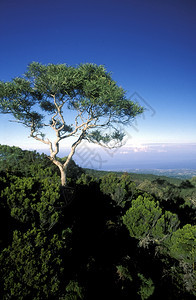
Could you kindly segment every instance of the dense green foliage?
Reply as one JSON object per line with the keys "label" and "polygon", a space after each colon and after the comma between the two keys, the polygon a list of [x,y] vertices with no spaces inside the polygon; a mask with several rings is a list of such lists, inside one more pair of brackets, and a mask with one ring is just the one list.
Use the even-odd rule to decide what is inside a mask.
{"label": "dense green foliage", "polygon": [[15,147],[0,146],[0,220],[1,224],[0,239],[0,299],[38,300],[49,299],[58,300],[127,299],[146,299],[193,300],[196,295],[196,273],[195,269],[196,255],[195,198],[196,189],[195,178],[175,184],[162,179],[136,181],[128,174],[105,173],[100,176],[94,176],[83,171],[73,162],[69,180],[69,186],[63,189],[59,182],[59,175],[53,165],[46,157],[35,152],[25,151]]}
{"label": "dense green foliage", "polygon": [[159,244],[169,236],[178,228],[179,222],[177,215],[173,214],[169,211],[163,212],[159,205],[159,201],[155,202],[152,196],[140,196],[136,199],[132,200],[132,204],[123,217],[123,222],[127,227],[131,236],[136,238],[140,240],[140,244],[147,247],[150,242],[157,243]]}
{"label": "dense green foliage", "polygon": [[16,299],[23,299],[27,298],[36,299],[48,299],[52,295],[58,295],[58,291],[60,290],[61,279],[63,271],[62,262],[62,254],[66,247],[65,240],[60,239],[56,233],[52,236],[34,227],[23,233],[17,230],[13,232],[13,239],[12,244],[2,251],[0,263],[1,263],[1,271],[4,275],[5,280],[4,283],[6,297],[10,297]]}
{"label": "dense green foliage", "polygon": [[[21,177],[35,177],[39,179],[42,178],[52,177],[58,175],[60,179],[60,173],[58,169],[48,158],[44,153],[40,154],[34,151],[23,150],[16,146],[11,147],[4,145],[0,145],[0,171],[8,172],[10,174],[14,174]],[[81,168],[77,166],[72,159],[70,162],[70,168],[67,174],[69,178],[76,179],[80,177],[83,172]],[[58,158],[59,161],[66,160],[66,156],[65,158]]]}

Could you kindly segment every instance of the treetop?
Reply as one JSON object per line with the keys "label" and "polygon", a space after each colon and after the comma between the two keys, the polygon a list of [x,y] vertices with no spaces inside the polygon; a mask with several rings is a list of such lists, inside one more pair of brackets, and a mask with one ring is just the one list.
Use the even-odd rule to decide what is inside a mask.
{"label": "treetop", "polygon": [[28,65],[27,71],[22,78],[15,78],[10,82],[0,82],[0,90],[1,106],[5,112],[18,109],[30,113],[33,106],[37,103],[39,103],[43,111],[51,112],[55,110],[53,99],[54,95],[58,104],[67,103],[67,108],[82,111],[94,108],[93,110],[94,117],[99,117],[109,113],[113,116],[113,121],[118,119],[118,122],[128,122],[139,113],[143,113],[143,108],[127,99],[123,88],[118,86],[116,82],[112,79],[111,74],[107,72],[104,66],[87,63],[88,64],[81,64],[75,67],[69,66],[65,64],[52,64],[44,65],[34,62]]}

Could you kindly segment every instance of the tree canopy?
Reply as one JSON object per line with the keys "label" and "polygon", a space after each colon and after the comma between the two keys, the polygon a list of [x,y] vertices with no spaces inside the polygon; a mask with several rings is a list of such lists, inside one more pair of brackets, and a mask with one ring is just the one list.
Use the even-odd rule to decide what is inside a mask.
{"label": "tree canopy", "polygon": [[[76,148],[84,139],[90,142],[96,143],[102,146],[111,148],[120,146],[125,134],[122,126],[129,125],[135,117],[143,112],[143,108],[139,105],[128,99],[123,88],[118,86],[111,76],[102,65],[98,65],[87,63],[74,67],[63,64],[54,64],[44,65],[34,62],[29,65],[26,73],[21,77],[17,77],[9,82],[0,82],[0,112],[11,114],[20,123],[26,126],[30,129],[30,136],[35,139],[49,146],[50,150],[50,158],[53,163],[59,167],[61,174],[61,181],[62,185],[66,185],[66,178],[67,168]],[[71,147],[71,150],[66,160],[62,163],[56,157],[59,151],[59,144],[62,140],[73,136],[75,140]],[[46,138],[44,129],[50,128],[55,132],[56,138],[52,141]],[[73,117],[70,123],[69,111],[72,111]]]}

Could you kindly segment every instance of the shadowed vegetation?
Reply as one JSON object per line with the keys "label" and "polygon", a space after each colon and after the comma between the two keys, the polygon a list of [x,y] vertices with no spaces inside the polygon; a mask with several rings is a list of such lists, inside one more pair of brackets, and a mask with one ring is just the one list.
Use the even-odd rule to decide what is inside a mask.
{"label": "shadowed vegetation", "polygon": [[193,300],[196,295],[196,273],[195,268],[196,258],[195,193],[195,179],[172,183],[162,178],[157,178],[135,181],[131,174],[106,173],[102,174],[93,174],[81,169],[72,160],[72,167],[69,174],[67,188],[62,190],[59,178],[58,170],[44,154],[28,151],[24,151],[16,147],[0,146],[0,220],[1,224],[0,239],[0,299],[35,300],[48,299],[86,299],[148,299]]}

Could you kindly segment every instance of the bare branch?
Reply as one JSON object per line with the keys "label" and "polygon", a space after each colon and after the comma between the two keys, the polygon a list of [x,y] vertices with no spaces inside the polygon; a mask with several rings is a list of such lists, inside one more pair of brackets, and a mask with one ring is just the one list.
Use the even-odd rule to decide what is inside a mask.
{"label": "bare branch", "polygon": [[65,102],[63,100],[61,105],[58,105],[56,99],[55,95],[52,95],[56,109],[57,109],[57,111],[56,115],[59,115],[62,122],[62,125],[59,129],[58,127],[58,132],[59,132],[64,128],[65,122],[64,118],[62,114],[61,110]]}
{"label": "bare branch", "polygon": [[84,128],[78,139],[72,144],[71,151],[67,158],[66,162],[63,164],[63,168],[66,169],[69,163],[75,152],[76,147],[78,146],[85,137],[85,133],[86,131]]}

